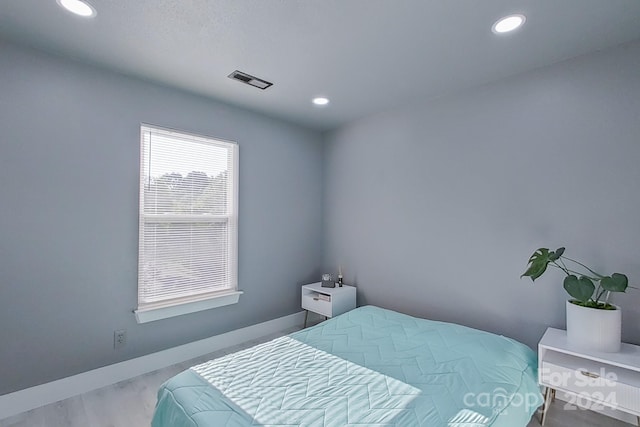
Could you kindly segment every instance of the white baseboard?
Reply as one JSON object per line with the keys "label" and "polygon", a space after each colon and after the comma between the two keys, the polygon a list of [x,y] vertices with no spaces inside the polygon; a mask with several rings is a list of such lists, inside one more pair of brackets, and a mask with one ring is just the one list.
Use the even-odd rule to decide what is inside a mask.
{"label": "white baseboard", "polygon": [[215,351],[255,339],[296,326],[302,326],[304,311],[279,318],[183,345],[100,368],[15,392],[0,396],[0,420],[17,414],[100,388],[147,373],[202,356]]}
{"label": "white baseboard", "polygon": [[[593,411],[619,420],[633,425],[637,425],[637,420],[636,416],[619,410],[615,410],[607,407],[602,407],[602,405],[597,405],[596,407],[577,405],[584,399],[576,399],[576,397],[567,393],[557,392],[556,397],[559,401],[567,402],[562,404],[562,410],[569,410],[578,411],[588,409]],[[556,407],[551,407],[550,410],[557,410],[557,404]]]}

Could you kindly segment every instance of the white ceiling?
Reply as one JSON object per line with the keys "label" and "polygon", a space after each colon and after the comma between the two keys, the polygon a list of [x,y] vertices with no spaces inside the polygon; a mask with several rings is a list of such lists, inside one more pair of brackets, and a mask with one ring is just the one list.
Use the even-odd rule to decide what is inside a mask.
{"label": "white ceiling", "polygon": [[[640,0],[215,0],[88,0],[97,9],[97,16],[89,20],[77,17],[61,9],[54,0],[0,0],[0,36],[4,38],[201,94],[321,130],[330,129],[363,116],[421,99],[435,97],[549,64],[571,57],[640,38]],[[497,36],[490,31],[497,18],[512,13],[521,13],[527,16],[526,25],[512,34]],[[226,75],[237,69],[272,82],[274,86],[264,91],[228,79]],[[309,101],[318,94],[331,98],[331,104],[323,108],[314,107]]]}

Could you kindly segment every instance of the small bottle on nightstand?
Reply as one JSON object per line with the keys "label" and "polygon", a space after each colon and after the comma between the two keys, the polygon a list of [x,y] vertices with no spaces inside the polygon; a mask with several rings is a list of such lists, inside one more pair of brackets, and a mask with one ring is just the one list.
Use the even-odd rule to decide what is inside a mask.
{"label": "small bottle on nightstand", "polygon": [[341,274],[338,274],[338,282],[337,282],[339,287],[342,287],[343,285],[343,278]]}

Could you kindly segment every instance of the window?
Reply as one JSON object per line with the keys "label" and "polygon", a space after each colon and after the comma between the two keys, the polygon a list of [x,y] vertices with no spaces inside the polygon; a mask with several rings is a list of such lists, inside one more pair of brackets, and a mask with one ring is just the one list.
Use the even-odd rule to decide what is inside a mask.
{"label": "window", "polygon": [[238,146],[234,143],[150,126],[141,125],[140,203],[138,287],[138,307],[136,317],[140,323],[237,302],[240,293],[237,289],[237,234]]}

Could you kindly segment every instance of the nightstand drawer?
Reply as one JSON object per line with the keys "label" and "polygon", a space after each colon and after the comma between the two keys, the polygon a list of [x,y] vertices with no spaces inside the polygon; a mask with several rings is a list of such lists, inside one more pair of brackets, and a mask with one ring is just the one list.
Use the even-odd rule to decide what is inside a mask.
{"label": "nightstand drawer", "polygon": [[625,409],[635,412],[640,410],[640,390],[637,385],[631,385],[619,382],[619,376],[613,369],[605,370],[602,365],[594,366],[587,362],[584,367],[566,367],[543,361],[542,363],[541,380],[542,384],[550,386],[555,389],[566,391],[577,394],[579,399],[581,398],[600,403],[615,409]]}
{"label": "nightstand drawer", "polygon": [[302,299],[302,308],[306,311],[304,324],[306,328],[306,325],[309,312],[313,312],[329,318],[335,317],[355,308],[356,306],[356,288],[351,286],[343,285],[345,286],[332,288],[322,287],[322,283],[312,283],[314,284],[303,285],[301,289]]}
{"label": "nightstand drawer", "polygon": [[332,317],[332,308],[331,295],[327,295],[329,299],[325,300],[321,299],[325,295],[319,296],[315,293],[308,294],[302,294],[302,308],[327,317]]}

